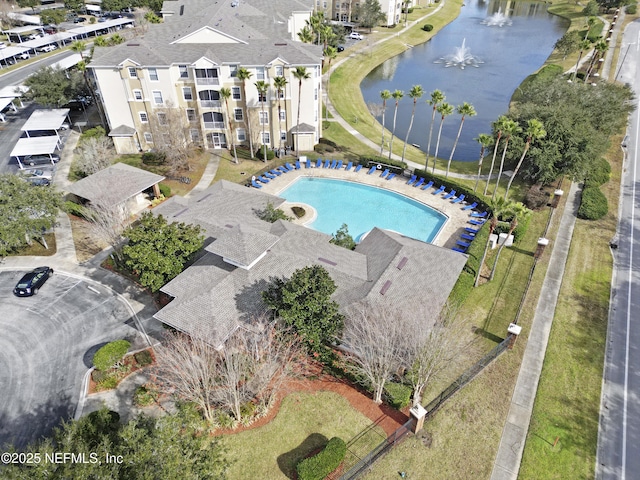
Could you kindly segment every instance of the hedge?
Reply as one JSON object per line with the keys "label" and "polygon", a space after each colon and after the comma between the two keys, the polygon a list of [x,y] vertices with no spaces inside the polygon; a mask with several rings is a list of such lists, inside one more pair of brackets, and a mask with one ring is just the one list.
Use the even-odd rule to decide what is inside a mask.
{"label": "hedge", "polygon": [[465,201],[470,203],[474,202],[478,203],[477,209],[480,210],[490,211],[489,205],[485,203],[482,195],[477,194],[473,189],[450,178],[444,179],[441,177],[433,175],[429,171],[421,169],[415,169],[414,172],[418,177],[424,177],[426,181],[433,180],[435,188],[443,184],[448,190],[454,189],[458,195],[463,194],[465,195]]}
{"label": "hedge", "polygon": [[159,190],[161,194],[162,195],[166,198],[167,198],[171,196],[171,187],[165,184],[161,183],[159,185]]}
{"label": "hedge", "polygon": [[467,250],[468,258],[466,263],[460,275],[449,296],[449,303],[453,305],[458,305],[464,302],[474,287],[475,279],[476,275],[479,270],[481,261],[489,234],[489,222],[486,222],[480,229],[471,243]]}
{"label": "hedge", "polygon": [[625,9],[626,13],[631,15],[635,15],[637,12],[637,4],[632,4],[634,5],[628,5]]}
{"label": "hedge", "polygon": [[272,160],[275,156],[275,154],[273,150],[264,145],[262,148],[258,148],[256,151],[255,156],[258,160],[264,160],[264,153],[263,149],[267,150],[266,151],[266,156],[267,160]]}
{"label": "hedge", "polygon": [[118,341],[111,342],[105,345],[98,350],[94,356],[93,363],[97,370],[106,371],[123,358],[130,346],[130,342],[123,340],[116,340]]}
{"label": "hedge", "polygon": [[604,158],[600,158],[594,165],[593,170],[589,172],[585,180],[585,187],[597,187],[606,183],[609,181],[611,173],[611,167],[608,161]]}
{"label": "hedge", "polygon": [[384,391],[387,402],[390,406],[399,410],[407,406],[411,403],[412,387],[401,383],[387,382],[384,387]]}
{"label": "hedge", "polygon": [[324,480],[326,476],[338,468],[342,462],[346,454],[346,444],[340,437],[332,437],[329,441],[324,449],[314,456],[305,459],[298,463],[296,468],[299,480]]}
{"label": "hedge", "polygon": [[384,168],[389,168],[390,171],[397,174],[399,173],[403,173],[406,168],[407,170],[407,164],[404,162],[395,160],[391,160],[385,157],[375,156],[360,156],[359,163],[368,168],[374,165],[380,165]]}
{"label": "hedge", "polygon": [[598,187],[587,187],[583,189],[581,203],[578,212],[578,217],[582,219],[593,220],[597,220],[605,216],[608,212],[608,202],[606,196],[602,193]]}

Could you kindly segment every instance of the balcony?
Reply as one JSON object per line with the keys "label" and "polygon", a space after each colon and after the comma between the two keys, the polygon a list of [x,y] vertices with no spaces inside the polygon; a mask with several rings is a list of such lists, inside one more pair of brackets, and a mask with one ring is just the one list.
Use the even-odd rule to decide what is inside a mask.
{"label": "balcony", "polygon": [[220,108],[222,105],[220,100],[200,100],[200,105],[205,108]]}
{"label": "balcony", "polygon": [[220,121],[216,121],[210,122],[205,121],[204,124],[204,128],[207,129],[223,129],[224,127],[224,122]]}
{"label": "balcony", "polygon": [[219,79],[218,77],[197,77],[196,80],[196,84],[199,85],[218,85],[220,84]]}

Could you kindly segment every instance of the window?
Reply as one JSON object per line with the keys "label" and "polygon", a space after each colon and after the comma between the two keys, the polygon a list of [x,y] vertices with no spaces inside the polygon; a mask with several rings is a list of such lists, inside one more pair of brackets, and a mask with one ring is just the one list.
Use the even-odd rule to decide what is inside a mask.
{"label": "window", "polygon": [[152,81],[158,81],[158,76],[156,68],[149,68],[148,71],[149,75],[149,79]]}
{"label": "window", "polygon": [[283,76],[284,72],[283,66],[277,65],[279,66],[275,66],[275,75],[280,77]]}
{"label": "window", "polygon": [[135,67],[128,67],[128,71],[130,79],[131,78],[138,78],[137,71]]}
{"label": "window", "polygon": [[188,78],[189,76],[188,69],[186,65],[179,65],[179,74],[180,78]]}
{"label": "window", "polygon": [[314,100],[318,100],[318,88],[316,88],[318,87],[314,88]]}
{"label": "window", "polygon": [[163,103],[163,99],[162,92],[160,91],[152,91],[153,95],[154,103],[157,105],[162,105]]}
{"label": "window", "polygon": [[158,112],[157,115],[158,121],[160,125],[167,125],[167,118],[166,113],[162,112]]}
{"label": "window", "polygon": [[144,132],[144,139],[146,143],[153,143],[153,139],[152,134],[148,132]]}
{"label": "window", "polygon": [[235,108],[234,111],[234,115],[235,121],[239,122],[243,121],[243,110],[240,108]]}
{"label": "window", "polygon": [[139,112],[139,117],[141,122],[143,123],[147,123],[148,121],[148,117],[146,112]]}
{"label": "window", "polygon": [[237,77],[237,73],[239,66],[237,65],[230,65],[230,77],[234,78]]}
{"label": "window", "polygon": [[264,67],[256,67],[256,79],[259,80],[264,80],[265,78],[265,71]]}
{"label": "window", "polygon": [[192,141],[194,142],[198,142],[200,138],[199,130],[197,129],[190,129],[190,136]]}
{"label": "window", "polygon": [[236,132],[237,136],[237,140],[241,142],[246,141],[246,134],[244,129],[238,129]]}
{"label": "window", "polygon": [[190,87],[183,87],[182,91],[183,93],[183,97],[185,101],[189,101],[193,100],[192,91]]}
{"label": "window", "polygon": [[240,87],[232,87],[232,96],[233,100],[240,100],[241,98],[241,91]]}
{"label": "window", "polygon": [[280,140],[284,142],[288,141],[287,140],[287,135],[286,131],[281,131],[280,134]]}
{"label": "window", "polygon": [[283,88],[278,90],[278,98],[280,99],[284,99],[285,97],[285,89]]}
{"label": "window", "polygon": [[258,102],[267,102],[267,96],[266,92],[264,93],[258,92]]}
{"label": "window", "polygon": [[265,145],[270,145],[270,134],[269,132],[265,132],[261,134],[262,140],[262,144]]}
{"label": "window", "polygon": [[259,120],[260,125],[268,125],[269,123],[269,117],[268,112],[259,112]]}
{"label": "window", "polygon": [[138,101],[142,101],[143,99],[143,95],[141,90],[133,90],[133,95],[135,100]]}
{"label": "window", "polygon": [[281,121],[285,121],[286,119],[286,112],[285,110],[281,110],[279,114],[279,120]]}
{"label": "window", "polygon": [[190,122],[195,122],[196,120],[196,116],[195,109],[188,108],[190,109],[186,109],[187,120]]}

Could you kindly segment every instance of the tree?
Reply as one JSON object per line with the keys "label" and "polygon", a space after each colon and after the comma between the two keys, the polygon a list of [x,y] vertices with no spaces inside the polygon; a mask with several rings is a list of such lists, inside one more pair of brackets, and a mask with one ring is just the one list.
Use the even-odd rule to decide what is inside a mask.
{"label": "tree", "polygon": [[588,81],[596,64],[600,59],[604,57],[605,54],[608,49],[608,43],[604,40],[600,40],[594,44],[594,53],[591,58],[589,66],[585,76],[584,83],[588,83]]}
{"label": "tree", "polygon": [[[100,240],[113,248],[113,257],[116,262],[120,264],[123,262],[122,252],[120,248],[124,232],[130,225],[133,220],[133,216],[128,206],[127,202],[122,202],[113,204],[98,200],[102,197],[99,190],[93,193],[98,199],[91,202],[87,207],[85,211],[87,219],[90,221],[90,227],[94,236]],[[109,185],[104,185],[98,188],[105,190],[109,189]]]}
{"label": "tree", "polygon": [[509,213],[511,217],[510,227],[505,240],[500,246],[496,255],[490,276],[489,281],[493,280],[498,263],[500,255],[504,247],[505,247],[506,241],[513,232],[518,226],[518,218],[522,219],[523,218],[527,217],[532,213],[522,203],[519,202],[510,204],[509,209]]}
{"label": "tree", "polygon": [[502,135],[502,126],[507,119],[507,116],[500,116],[494,124],[494,129],[496,138],[489,172],[487,182],[484,190],[483,195],[487,196],[487,193],[496,159],[498,148]]}
{"label": "tree", "polygon": [[542,123],[536,119],[532,119],[528,121],[528,125],[526,131],[526,143],[522,154],[508,182],[504,198],[507,199],[509,191],[513,181],[520,169],[524,159],[531,145],[532,141],[546,137],[546,132]]}
{"label": "tree", "polygon": [[149,288],[154,292],[160,289],[163,285],[183,271],[185,266],[202,247],[204,242],[204,237],[201,233],[201,227],[177,222],[169,224],[162,215],[155,216],[150,212],[144,212],[136,226],[130,227],[123,234],[130,240],[123,248],[125,263],[131,271],[137,274],[142,285]]}
{"label": "tree", "polygon": [[23,84],[30,88],[24,95],[24,97],[46,107],[53,108],[59,107],[68,103],[74,95],[71,82],[66,73],[63,69],[48,66],[41,68],[32,75],[27,78]]}
{"label": "tree", "polygon": [[358,7],[358,17],[361,27],[371,30],[386,18],[385,14],[382,10],[381,6],[378,0],[366,0]]}
{"label": "tree", "polygon": [[350,250],[355,250],[356,244],[353,238],[349,233],[347,224],[342,224],[342,225],[334,235],[333,233],[330,243],[343,247]]}
{"label": "tree", "polygon": [[257,211],[257,216],[262,220],[270,223],[274,223],[279,220],[290,221],[294,219],[286,215],[284,211],[280,209],[276,209],[271,202],[267,202],[267,204],[264,210]]}
{"label": "tree", "polygon": [[[326,46],[323,52],[323,66],[324,64],[325,59],[328,59],[328,67],[327,72],[330,72],[330,67],[332,60],[334,60],[337,56],[337,48],[330,45]],[[328,93],[330,81],[326,81],[327,89],[327,95],[329,94]]]}
{"label": "tree", "polygon": [[253,144],[253,140],[251,128],[251,121],[246,86],[246,81],[251,78],[252,75],[253,74],[243,67],[239,67],[237,71],[237,77],[242,83],[242,93],[245,103],[245,111],[244,122],[247,130],[249,141],[250,156],[253,160],[254,155]]}
{"label": "tree", "polygon": [[314,39],[314,34],[311,29],[308,25],[305,25],[298,33],[298,37],[302,43],[313,43]]}
{"label": "tree", "polygon": [[389,147],[389,160],[391,159],[392,153],[392,149],[393,141],[395,133],[396,126],[396,122],[398,106],[399,102],[404,95],[404,92],[396,89],[391,95],[395,101],[395,105],[393,121],[393,125],[390,142]]}
{"label": "tree", "polygon": [[472,105],[464,101],[463,104],[457,107],[457,113],[461,115],[461,120],[460,124],[455,141],[448,161],[446,173],[445,178],[447,177],[450,169],[450,165],[453,158],[462,129],[465,119],[468,115],[470,117],[476,115],[476,111]]}
{"label": "tree", "polygon": [[267,117],[265,116],[265,112],[264,107],[269,86],[268,83],[262,80],[260,80],[254,83],[258,92],[258,94],[261,106],[261,118],[260,123],[262,126],[262,132],[261,147],[263,155],[264,162],[267,163],[267,151],[268,145],[265,144],[265,126],[267,122]]}
{"label": "tree", "polygon": [[74,41],[71,46],[71,50],[76,53],[80,54],[82,60],[84,60],[84,56],[83,53],[86,47],[86,43],[83,41],[77,40],[79,41]]}
{"label": "tree", "polygon": [[32,9],[35,14],[35,7],[40,5],[41,4],[40,0],[16,0],[16,3],[22,8],[32,8]]}
{"label": "tree", "polygon": [[434,156],[434,161],[432,173],[435,173],[436,164],[441,136],[443,124],[445,118],[453,113],[453,106],[446,102],[442,102],[444,103],[439,104],[436,110],[441,115],[441,119],[438,134]]}
{"label": "tree", "polygon": [[578,46],[579,50],[579,53],[574,72],[573,79],[574,83],[576,81],[578,70],[579,70],[580,62],[585,51],[590,49],[591,47],[591,42],[588,40],[583,40],[581,41],[580,41]]}
{"label": "tree", "polygon": [[179,106],[175,106],[168,100],[165,107],[157,108],[148,116],[148,127],[151,132],[155,151],[165,156],[165,163],[169,168],[169,174],[175,175],[182,171],[192,171],[191,159],[195,150],[195,146],[191,138],[190,130],[191,126],[188,121],[185,109]]}
{"label": "tree", "polygon": [[[482,165],[486,149],[492,145],[494,140],[492,136],[488,134],[480,133],[476,139],[481,146],[480,155],[478,165],[478,173],[475,185],[474,186],[474,193],[477,189],[482,169]],[[489,178],[487,182],[488,184]]]}
{"label": "tree", "polygon": [[57,27],[66,20],[66,15],[64,10],[45,10],[40,13],[40,19],[43,24],[48,24],[53,25]]}
{"label": "tree", "polygon": [[599,8],[598,3],[594,0],[590,0],[587,4],[582,11],[582,14],[588,17],[590,17],[597,16],[599,12]]}
{"label": "tree", "polygon": [[64,5],[67,10],[69,10],[73,11],[77,13],[80,9],[84,7],[84,1],[82,0],[64,0]]}
{"label": "tree", "polygon": [[105,136],[82,138],[76,149],[77,156],[73,164],[73,172],[80,177],[85,177],[93,174],[110,166],[116,155],[112,140]]}
{"label": "tree", "polygon": [[560,52],[565,60],[568,55],[576,51],[579,47],[580,37],[579,32],[574,30],[567,32],[555,43],[554,48]]}
{"label": "tree", "polygon": [[[285,95],[286,86],[288,82],[285,77],[281,76],[276,76],[273,83],[277,93],[278,115],[278,125],[281,120],[282,115],[281,114],[282,111],[281,100]],[[282,150],[282,137],[279,132],[280,128],[278,128],[279,146],[279,150]],[[286,112],[286,103],[285,105],[285,129],[288,133],[288,126],[286,120],[287,117]]]}
{"label": "tree", "polygon": [[489,204],[489,211],[492,213],[489,221],[489,233],[476,275],[474,285],[474,287],[478,287],[481,274],[489,247],[491,240],[491,236],[496,230],[498,223],[498,219],[504,215],[508,215],[513,203],[501,197],[496,198],[492,198]]}
{"label": "tree", "polygon": [[587,27],[587,30],[585,34],[584,40],[587,40],[590,30],[596,25],[598,21],[596,17],[594,16],[589,16],[586,23]]}
{"label": "tree", "polygon": [[410,122],[405,139],[402,156],[402,161],[404,161],[408,139],[411,131],[414,119],[416,106],[418,99],[424,94],[424,90],[421,85],[415,85],[409,90],[408,96],[413,99],[413,104]]}
{"label": "tree", "polygon": [[521,131],[521,128],[518,123],[508,118],[502,117],[504,119],[501,124],[499,128],[503,133],[505,137],[505,140],[498,175],[496,181],[496,185],[493,193],[492,198],[495,198],[499,186],[499,182],[503,171],[504,163],[510,139],[514,135],[515,135]]}
{"label": "tree", "polygon": [[0,174],[0,219],[0,257],[5,256],[22,247],[31,243],[33,238],[42,238],[43,234],[55,226],[57,214],[62,203],[62,196],[57,190],[33,185],[20,176],[12,174]]}
{"label": "tree", "polygon": [[380,96],[383,102],[382,107],[382,136],[381,143],[380,154],[382,157],[384,144],[385,124],[385,117],[387,99],[388,101],[391,97],[391,92],[385,89],[380,92]]}
{"label": "tree", "polygon": [[318,353],[324,344],[332,342],[342,332],[344,317],[338,310],[340,306],[330,298],[337,288],[326,269],[317,264],[294,271],[290,279],[276,278],[262,294],[265,304],[273,311],[276,318],[280,318],[288,326],[292,327],[310,351]]}
{"label": "tree", "polygon": [[224,99],[226,109],[226,113],[227,125],[229,131],[229,135],[231,140],[231,144],[233,151],[234,159],[234,163],[238,164],[239,163],[237,155],[235,140],[235,136],[229,103],[229,98],[231,98],[232,93],[230,87],[222,87],[219,92],[220,98]]}
{"label": "tree", "polygon": [[403,310],[391,308],[385,304],[375,305],[370,302],[360,302],[351,306],[348,310],[343,337],[343,344],[349,364],[348,368],[367,381],[368,386],[372,389],[374,403],[381,404],[385,384],[397,369],[410,363],[410,350],[408,346],[413,332],[409,332],[406,327],[408,319]]}
{"label": "tree", "polygon": [[427,149],[425,165],[425,172],[428,168],[429,159],[433,128],[435,121],[435,117],[439,104],[445,100],[445,96],[443,92],[437,89],[430,93],[430,99],[426,102],[432,106],[432,114],[429,132],[428,142]]}
{"label": "tree", "polygon": [[299,156],[299,145],[300,141],[299,134],[300,116],[302,99],[301,99],[302,82],[312,77],[305,67],[299,66],[291,73],[298,81],[298,103],[297,110],[296,133],[296,143],[295,141],[296,156]]}

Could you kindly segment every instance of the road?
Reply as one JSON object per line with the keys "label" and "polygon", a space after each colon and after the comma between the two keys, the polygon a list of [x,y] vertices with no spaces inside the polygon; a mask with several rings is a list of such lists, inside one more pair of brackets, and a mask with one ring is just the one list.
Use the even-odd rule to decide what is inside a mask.
{"label": "road", "polygon": [[596,472],[596,478],[607,480],[629,480],[639,478],[640,463],[640,342],[640,173],[638,164],[640,152],[640,78],[637,73],[640,56],[640,23],[636,20],[625,28],[617,76],[617,80],[630,84],[635,90],[637,106],[629,121],[625,163],[622,180],[617,240],[618,248],[613,251],[615,260],[604,371],[604,377],[600,416]]}

